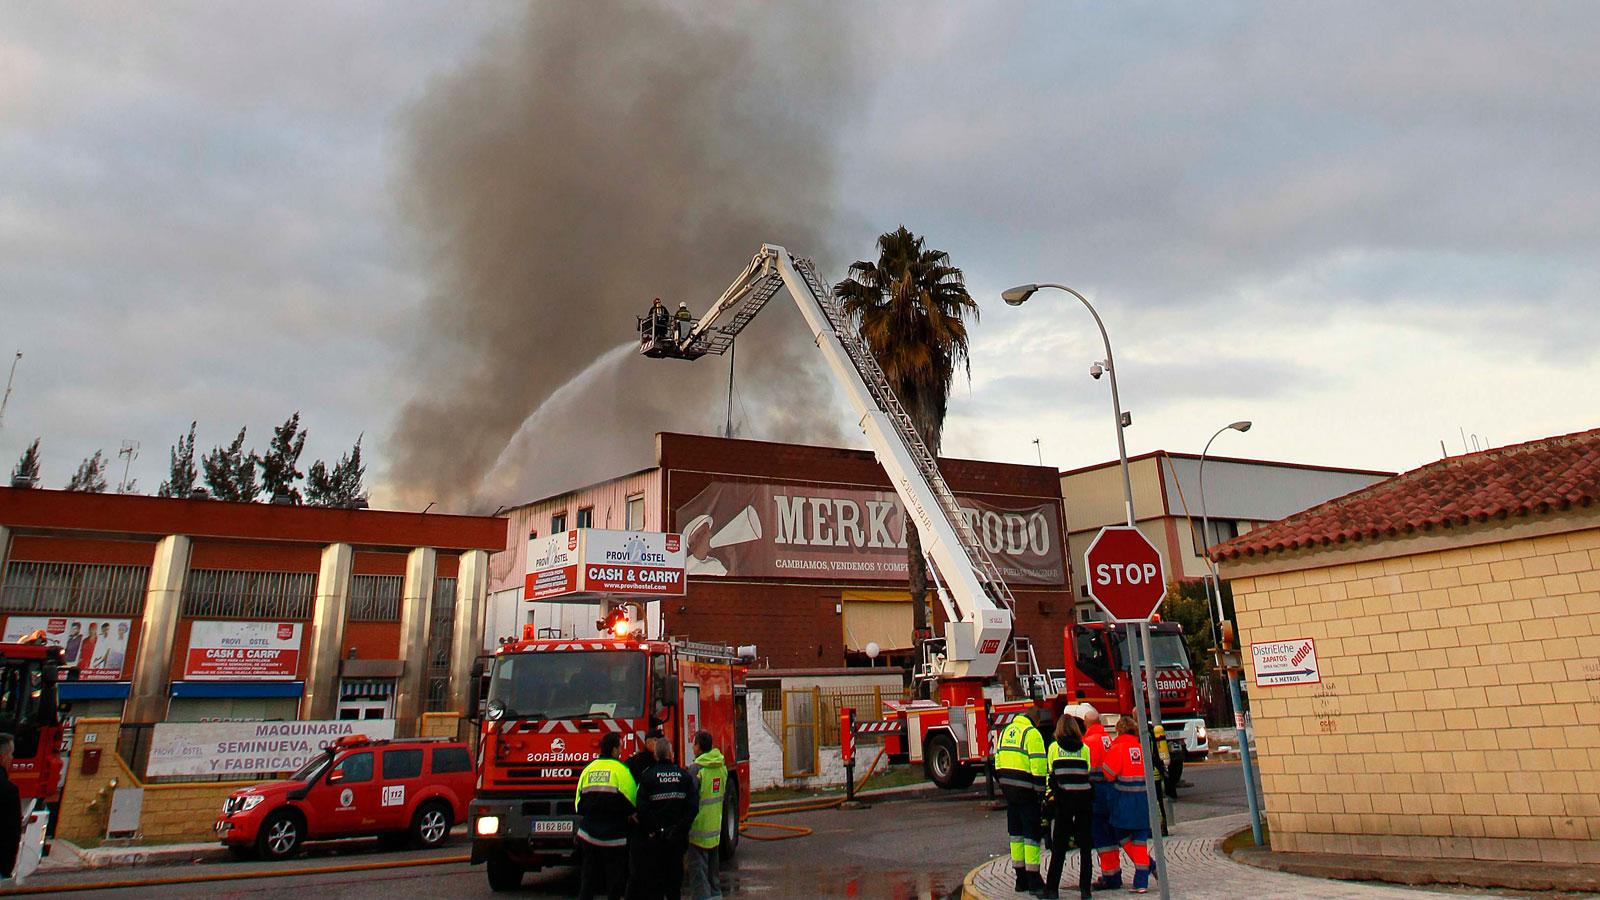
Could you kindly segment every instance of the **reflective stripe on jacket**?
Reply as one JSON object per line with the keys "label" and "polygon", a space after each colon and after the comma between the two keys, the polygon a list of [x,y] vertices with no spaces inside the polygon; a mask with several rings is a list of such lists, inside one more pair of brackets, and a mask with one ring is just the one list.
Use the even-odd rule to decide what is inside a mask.
{"label": "reflective stripe on jacket", "polygon": [[690,826],[689,839],[690,843],[703,849],[712,849],[718,846],[722,835],[724,796],[727,790],[728,772],[721,752],[714,748],[697,756],[690,772],[698,786],[698,811]]}
{"label": "reflective stripe on jacket", "polygon": [[623,763],[613,758],[598,758],[589,763],[580,775],[575,793],[576,810],[580,817],[577,833],[579,839],[596,846],[611,847],[627,846],[628,817],[633,813],[637,794],[637,787],[632,775]]}
{"label": "reflective stripe on jacket", "polygon": [[1082,800],[1090,797],[1090,751],[1088,746],[1081,743],[1071,750],[1059,740],[1048,746],[1047,759],[1049,767],[1048,793],[1059,801],[1070,794]]}

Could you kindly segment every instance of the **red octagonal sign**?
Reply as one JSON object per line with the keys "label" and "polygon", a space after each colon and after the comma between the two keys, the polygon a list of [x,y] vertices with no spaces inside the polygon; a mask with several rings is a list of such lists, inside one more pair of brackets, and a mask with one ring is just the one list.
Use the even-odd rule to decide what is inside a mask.
{"label": "red octagonal sign", "polygon": [[1115,621],[1147,621],[1155,614],[1166,592],[1166,582],[1163,562],[1157,549],[1137,528],[1123,525],[1102,527],[1084,554],[1090,597]]}

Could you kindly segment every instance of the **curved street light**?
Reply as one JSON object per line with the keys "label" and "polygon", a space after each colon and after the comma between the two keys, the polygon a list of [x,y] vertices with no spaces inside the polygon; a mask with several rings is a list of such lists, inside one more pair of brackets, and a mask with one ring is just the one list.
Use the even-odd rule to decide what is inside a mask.
{"label": "curved street light", "polygon": [[[1213,625],[1213,637],[1218,664],[1223,665],[1221,634],[1221,627],[1224,617],[1218,569],[1211,547],[1208,510],[1204,484],[1204,467],[1211,444],[1217,437],[1229,430],[1245,433],[1253,426],[1250,420],[1241,420],[1229,424],[1217,430],[1206,443],[1200,456],[1198,476],[1202,519],[1201,540],[1208,570],[1205,582],[1209,601],[1215,606],[1207,611]],[[1259,807],[1256,801],[1254,765],[1249,748],[1249,736],[1244,726],[1241,689],[1238,676],[1229,668],[1227,672],[1231,701],[1235,712],[1242,767],[1254,842],[1259,847],[1264,841]]]}
{"label": "curved street light", "polygon": [[[1100,316],[1088,299],[1074,289],[1060,284],[1045,283],[1020,285],[1002,292],[1002,298],[1009,305],[1020,306],[1041,288],[1052,288],[1068,293],[1080,301],[1093,317],[1102,338],[1105,351],[1104,369],[1110,374],[1110,386],[1116,423],[1118,450],[1124,489],[1126,524],[1131,527],[1135,525],[1130,473],[1124,435],[1124,418],[1120,405],[1116,368],[1114,364],[1110,340]],[[1097,367],[1090,372],[1094,377],[1098,377]]]}

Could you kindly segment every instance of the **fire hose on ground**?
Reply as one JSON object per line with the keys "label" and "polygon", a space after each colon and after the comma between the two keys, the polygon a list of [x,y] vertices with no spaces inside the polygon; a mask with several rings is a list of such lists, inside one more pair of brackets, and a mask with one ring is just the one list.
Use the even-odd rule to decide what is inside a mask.
{"label": "fire hose on ground", "polygon": [[[781,806],[768,807],[749,813],[739,826],[739,834],[752,840],[765,841],[775,841],[809,836],[814,830],[808,827],[767,822],[752,821],[753,819],[794,813],[814,811],[840,807],[847,798],[839,797],[798,802]],[[860,779],[854,784],[852,794],[859,791],[873,774],[886,751],[881,747],[879,752]],[[773,829],[782,833],[765,835],[754,833],[751,829]]]}

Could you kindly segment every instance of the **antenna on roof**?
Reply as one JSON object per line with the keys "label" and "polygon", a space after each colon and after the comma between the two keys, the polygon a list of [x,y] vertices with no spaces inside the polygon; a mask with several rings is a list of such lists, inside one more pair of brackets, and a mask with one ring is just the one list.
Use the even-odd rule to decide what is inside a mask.
{"label": "antenna on roof", "polygon": [[1448,452],[1445,443],[1442,438],[1440,441],[1441,454],[1441,458],[1448,458]]}

